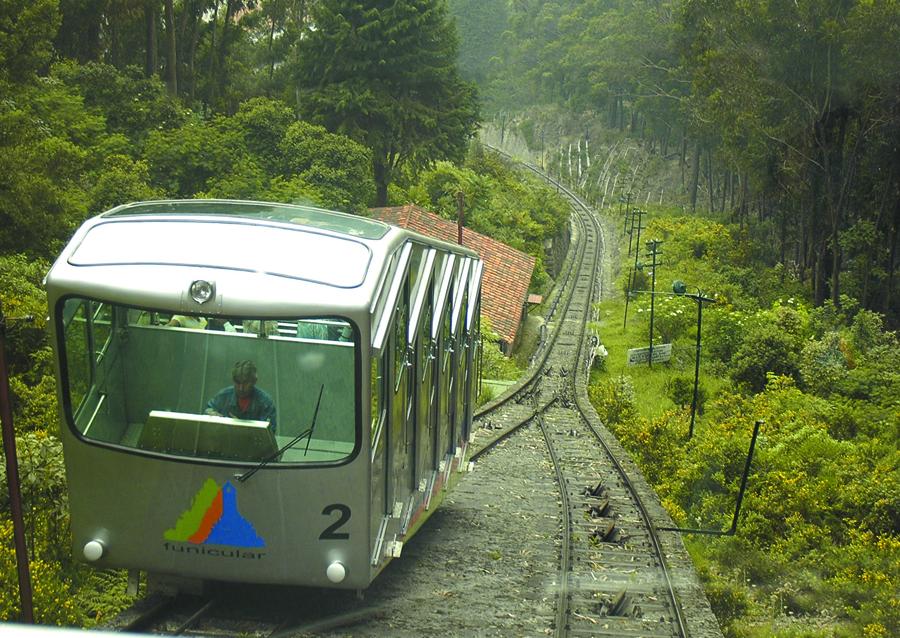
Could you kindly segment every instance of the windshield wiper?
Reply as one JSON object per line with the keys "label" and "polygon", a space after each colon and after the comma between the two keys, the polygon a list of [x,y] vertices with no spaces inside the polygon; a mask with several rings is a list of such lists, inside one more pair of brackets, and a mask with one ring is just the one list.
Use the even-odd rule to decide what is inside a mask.
{"label": "windshield wiper", "polygon": [[320,404],[325,384],[321,384],[310,428],[306,429],[281,448],[261,461],[258,465],[244,473],[234,477],[240,482],[244,482],[261,469],[277,458],[285,451],[300,442],[303,438],[307,438],[307,442],[304,455],[308,453],[309,446],[315,427]]}

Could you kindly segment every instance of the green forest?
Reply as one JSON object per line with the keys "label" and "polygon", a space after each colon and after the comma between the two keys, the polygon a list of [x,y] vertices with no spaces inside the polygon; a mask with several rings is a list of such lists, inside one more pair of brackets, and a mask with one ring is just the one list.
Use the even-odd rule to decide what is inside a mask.
{"label": "green forest", "polygon": [[[731,638],[900,635],[897,583],[900,579],[900,367],[897,229],[900,219],[900,4],[894,0],[780,0],[756,3],[731,0],[366,0],[0,0],[0,289],[37,621],[50,624],[96,626],[127,605],[124,574],[82,568],[71,556],[52,357],[45,333],[46,299],[40,284],[55,256],[83,220],[119,204],[142,199],[218,197],[307,203],[364,215],[371,206],[414,204],[454,218],[457,192],[465,194],[467,225],[537,257],[532,290],[549,290],[544,248],[567,224],[566,203],[479,145],[479,138],[532,162],[577,190],[603,217],[614,289],[607,289],[593,326],[606,350],[593,369],[589,394],[602,419],[632,452],[677,525],[727,530],[754,421],[764,420],[737,533],[731,537],[684,536],[724,633]],[[626,351],[648,343],[651,284],[645,241],[662,241],[655,290],[668,293],[676,278],[716,300],[703,308],[700,387],[696,428],[688,439],[698,303],[669,293],[655,296],[653,343],[673,343],[672,361],[649,369],[625,364]],[[16,620],[20,615],[5,475],[0,486],[0,620]],[[491,353],[491,376],[515,376],[515,364]]]}

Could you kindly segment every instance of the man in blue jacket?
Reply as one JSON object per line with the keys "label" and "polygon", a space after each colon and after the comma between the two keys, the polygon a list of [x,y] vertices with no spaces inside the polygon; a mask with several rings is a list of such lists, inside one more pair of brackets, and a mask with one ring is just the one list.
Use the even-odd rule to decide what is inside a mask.
{"label": "man in blue jacket", "polygon": [[207,403],[206,414],[241,419],[265,421],[269,421],[269,427],[274,433],[276,425],[276,414],[275,403],[268,393],[256,387],[257,377],[257,369],[254,363],[248,360],[243,360],[235,363],[232,372],[233,385],[222,389]]}

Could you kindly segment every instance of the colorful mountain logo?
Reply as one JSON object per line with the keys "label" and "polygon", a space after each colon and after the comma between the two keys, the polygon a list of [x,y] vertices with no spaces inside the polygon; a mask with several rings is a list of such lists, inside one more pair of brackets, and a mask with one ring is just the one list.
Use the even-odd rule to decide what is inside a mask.
{"label": "colorful mountain logo", "polygon": [[227,545],[241,547],[265,547],[265,542],[256,532],[252,524],[238,512],[235,487],[228,481],[220,488],[214,479],[208,479],[194,498],[192,506],[180,516],[174,528],[163,533],[166,540],[186,542],[199,545],[208,544]]}

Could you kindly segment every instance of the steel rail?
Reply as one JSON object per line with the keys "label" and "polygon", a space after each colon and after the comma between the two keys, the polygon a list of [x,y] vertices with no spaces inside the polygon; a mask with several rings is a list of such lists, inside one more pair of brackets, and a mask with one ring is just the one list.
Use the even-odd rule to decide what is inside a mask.
{"label": "steel rail", "polygon": [[[644,503],[623,467],[600,433],[594,426],[588,416],[588,410],[593,411],[589,403],[585,406],[586,399],[578,389],[577,376],[580,368],[577,364],[581,359],[585,346],[588,311],[586,310],[582,319],[581,339],[575,358],[571,380],[576,406],[582,419],[605,451],[632,497],[647,530],[652,547],[659,560],[659,567],[665,581],[666,593],[671,602],[673,615],[680,637],[688,638],[688,633],[682,611],[670,574],[657,529]],[[591,210],[580,197],[563,183],[548,176],[536,167],[526,162],[516,160],[508,154],[493,147],[489,147],[522,165],[564,193],[573,204],[573,208],[577,206],[590,220],[602,241],[602,228]],[[588,308],[592,302],[593,286],[589,295]],[[601,241],[597,241],[594,248],[598,253]],[[541,367],[546,360],[546,354],[542,359]]]}
{"label": "steel rail", "polygon": [[[668,595],[672,604],[672,611],[681,637],[688,638],[688,633],[680,604],[672,582],[664,552],[661,546],[659,535],[642,499],[629,479],[627,473],[615,455],[587,416],[587,409],[593,410],[589,403],[584,405],[585,397],[578,391],[576,378],[573,374],[572,383],[576,385],[574,395],[579,412],[597,440],[603,447],[618,472],[625,480],[625,485],[631,494],[649,533],[649,537],[660,562],[660,570],[664,578]],[[587,213],[595,225],[599,228],[599,224],[587,205],[574,193],[564,185],[557,182],[560,188]],[[586,335],[583,330],[581,347],[579,353],[583,350]]]}

